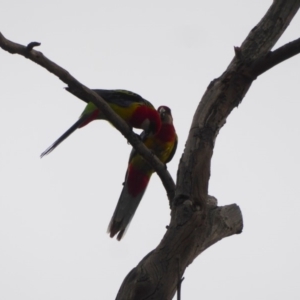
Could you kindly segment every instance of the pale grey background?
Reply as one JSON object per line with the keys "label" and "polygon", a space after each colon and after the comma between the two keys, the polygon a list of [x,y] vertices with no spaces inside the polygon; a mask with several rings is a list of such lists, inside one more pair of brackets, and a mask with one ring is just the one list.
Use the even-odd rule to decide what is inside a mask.
{"label": "pale grey background", "polygon": [[[125,237],[121,243],[108,237],[106,230],[121,190],[129,153],[131,148],[123,137],[106,122],[96,122],[78,131],[50,155],[41,160],[38,155],[77,119],[85,104],[63,90],[64,84],[41,67],[17,55],[12,55],[0,50],[1,106],[0,115],[0,300],[114,299],[123,278],[144,256],[158,244],[169,221],[169,210],[165,192],[157,176],[152,177],[150,185]],[[239,46],[249,32],[264,15],[272,1],[220,1],[91,1],[21,1],[1,0],[0,29],[7,38],[24,45],[35,40],[43,43],[38,49],[90,88],[123,88],[137,92],[157,106],[166,105],[171,106],[179,139],[177,154],[169,165],[169,171],[175,176],[194,111],[209,82],[221,74],[234,56],[233,46]],[[204,252],[187,270],[182,289],[182,299],[273,299],[300,299],[299,273],[300,261],[299,223],[300,195],[299,172],[299,146],[300,55],[280,65],[258,78],[242,103],[229,117],[217,140],[213,161],[209,192],[218,198],[220,205],[236,203],[241,207],[244,219],[244,233],[224,240]],[[298,13],[276,47],[300,37],[300,17]]]}

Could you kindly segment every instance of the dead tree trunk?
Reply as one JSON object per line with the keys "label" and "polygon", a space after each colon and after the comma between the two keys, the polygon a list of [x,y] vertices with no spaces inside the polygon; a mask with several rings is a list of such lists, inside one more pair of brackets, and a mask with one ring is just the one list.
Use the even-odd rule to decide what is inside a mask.
{"label": "dead tree trunk", "polygon": [[235,56],[224,73],[218,78],[211,82],[201,100],[194,116],[185,148],[178,168],[175,197],[171,203],[171,221],[166,233],[160,244],[141,261],[127,276],[123,282],[116,298],[117,300],[166,299],[172,299],[187,266],[202,252],[207,248],[225,237],[235,234],[241,233],[243,226],[241,210],[235,204],[222,207],[218,207],[213,197],[208,196],[208,187],[210,175],[210,166],[216,137],[231,111],[239,105],[253,82],[259,75],[281,62],[300,52],[300,39],[286,45],[272,52],[272,48],[283,33],[298,10],[300,5],[300,1],[275,0],[264,17],[251,31],[248,36],[240,47],[235,48]]}

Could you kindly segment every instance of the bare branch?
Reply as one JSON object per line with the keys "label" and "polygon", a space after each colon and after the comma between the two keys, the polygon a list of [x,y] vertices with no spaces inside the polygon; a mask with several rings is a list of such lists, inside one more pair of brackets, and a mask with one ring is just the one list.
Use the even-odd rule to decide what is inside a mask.
{"label": "bare branch", "polygon": [[67,71],[47,58],[40,52],[32,49],[33,47],[38,45],[40,43],[32,42],[27,47],[7,40],[0,32],[0,47],[5,50],[13,54],[19,54],[29,59],[43,67],[56,76],[70,87],[70,88],[78,90],[87,102],[92,102],[100,109],[107,118],[124,136],[137,151],[141,155],[150,163],[159,176],[167,192],[168,197],[170,201],[174,198],[175,190],[175,184],[171,176],[159,159],[149,151],[147,147],[143,144],[137,136],[121,118],[113,112],[113,111],[105,101],[97,94],[82,84],[77,80]]}
{"label": "bare branch", "polygon": [[252,67],[258,60],[267,55],[283,33],[298,10],[300,5],[300,0],[289,1],[283,0],[274,0],[269,10],[259,23],[250,33],[241,46],[235,49],[236,54],[226,70],[221,76],[210,83],[195,113],[184,152],[179,164],[175,198],[172,206],[171,221],[166,233],[159,245],[142,260],[125,278],[119,291],[116,299],[172,299],[176,291],[178,280],[178,257],[180,262],[180,279],[184,273],[186,267],[201,253],[206,249],[223,238],[235,234],[241,233],[243,226],[242,215],[238,206],[234,204],[223,207],[217,207],[213,197],[208,197],[208,187],[210,176],[210,165],[216,137],[232,110],[239,105],[256,77],[252,72]]}
{"label": "bare branch", "polygon": [[[260,22],[251,31],[241,46],[235,49],[236,54],[223,74],[211,82],[201,100],[195,113],[184,152],[179,165],[175,195],[172,205],[171,220],[165,235],[157,247],[145,257],[141,261],[126,277],[121,286],[116,299],[128,299],[132,300],[149,299],[172,299],[177,289],[178,279],[182,277],[187,266],[192,263],[194,259],[206,249],[223,238],[240,233],[243,228],[243,221],[241,212],[238,206],[234,204],[218,208],[214,198],[208,196],[208,188],[210,176],[210,165],[216,139],[220,130],[225,123],[232,110],[240,104],[256,77],[253,71],[258,61],[266,58],[300,7],[300,0],[274,0],[270,8]],[[96,96],[91,94],[89,100],[98,105]]]}
{"label": "bare branch", "polygon": [[300,38],[298,39],[293,41],[273,51],[268,53],[267,56],[259,60],[252,66],[252,70],[253,76],[258,76],[262,74],[278,64],[300,53]]}
{"label": "bare branch", "polygon": [[32,42],[28,44],[26,48],[28,50],[26,51],[31,51],[34,47],[39,46],[42,44],[38,42]]}
{"label": "bare branch", "polygon": [[[238,206],[234,204],[222,207],[216,207],[210,206],[207,212],[208,216],[209,222],[204,221],[199,211],[195,213],[191,201],[185,201],[176,211],[169,227],[165,235],[157,248],[144,257],[141,261],[127,276],[124,280],[117,295],[116,300],[128,299],[133,300],[148,299],[172,299],[178,287],[178,277],[181,278],[186,267],[193,262],[194,258],[206,249],[223,238],[233,235],[242,231],[243,226],[241,212]],[[184,214],[187,218],[181,218]],[[191,245],[197,244],[196,248]],[[178,276],[178,269],[181,271]]]}
{"label": "bare branch", "polygon": [[233,59],[224,73],[218,78],[211,82],[202,98],[194,116],[185,150],[180,163],[177,182],[175,201],[175,205],[181,203],[187,199],[191,199],[198,207],[205,207],[205,200],[207,196],[210,173],[210,163],[213,152],[215,140],[220,130],[225,123],[227,118],[233,109],[239,105],[253,82],[256,78],[252,71],[252,66],[266,56],[278,40],[298,10],[300,5],[300,0],[288,1],[280,0],[276,0],[259,23],[251,31],[241,46],[235,48],[236,55]]}

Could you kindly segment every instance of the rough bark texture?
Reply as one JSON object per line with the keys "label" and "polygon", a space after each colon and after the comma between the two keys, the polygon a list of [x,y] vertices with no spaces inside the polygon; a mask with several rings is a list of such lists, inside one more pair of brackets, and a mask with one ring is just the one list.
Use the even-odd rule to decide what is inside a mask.
{"label": "rough bark texture", "polygon": [[148,254],[127,276],[123,282],[116,299],[118,300],[123,299],[172,299],[176,290],[178,284],[186,268],[200,253],[213,244],[225,237],[241,232],[243,227],[241,213],[239,207],[234,204],[222,207],[218,207],[212,204],[207,205],[207,216],[205,220],[201,211],[195,211],[190,200],[186,200],[183,204],[176,208],[173,214],[171,222],[165,235],[157,248]]}
{"label": "rough bark texture", "polygon": [[239,105],[253,82],[259,75],[281,62],[300,52],[300,38],[272,52],[272,48],[285,30],[296,13],[300,6],[300,0],[275,0],[264,17],[251,31],[241,46],[235,48],[235,56],[224,73],[218,78],[211,82],[200,102],[193,119],[183,155],[180,161],[177,177],[176,190],[173,180],[160,162],[138,140],[126,125],[110,109],[100,97],[81,84],[66,71],[46,58],[43,54],[32,49],[39,44],[34,42],[25,47],[6,40],[0,33],[0,45],[4,50],[22,55],[39,64],[57,76],[76,92],[83,93],[85,99],[92,102],[102,110],[110,121],[115,125],[139,152],[154,168],[158,173],[166,189],[171,201],[171,221],[163,238],[159,245],[144,258],[125,278],[117,295],[116,300],[131,300],[154,299],[168,300],[173,298],[178,285],[187,266],[192,263],[194,259],[206,249],[223,238],[235,234],[241,233],[243,228],[242,214],[238,206],[234,204],[218,208],[216,198],[207,195],[210,175],[210,166],[216,137],[232,110]]}
{"label": "rough bark texture", "polygon": [[211,82],[201,100],[194,116],[184,152],[180,161],[177,177],[177,182],[174,201],[172,203],[171,222],[165,235],[156,249],[151,252],[127,275],[117,295],[116,300],[167,299],[172,299],[176,291],[177,286],[187,266],[202,252],[207,248],[223,238],[234,234],[241,233],[243,225],[241,212],[236,204],[223,207],[218,207],[211,204],[213,198],[208,196],[208,187],[210,175],[210,166],[215,140],[231,111],[240,104],[251,85],[258,75],[282,61],[300,52],[298,39],[289,49],[281,49],[274,55],[270,51],[287,27],[299,8],[300,1],[288,1],[282,0],[274,2],[262,20],[251,31],[241,46],[235,49],[236,55],[224,73],[218,78]]}

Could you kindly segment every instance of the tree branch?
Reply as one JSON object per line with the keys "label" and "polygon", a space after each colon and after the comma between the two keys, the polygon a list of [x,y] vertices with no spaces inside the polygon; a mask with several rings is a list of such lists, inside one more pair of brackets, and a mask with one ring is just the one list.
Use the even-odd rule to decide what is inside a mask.
{"label": "tree branch", "polygon": [[82,84],[77,80],[67,71],[47,58],[40,52],[32,49],[40,44],[36,42],[29,43],[27,47],[13,42],[6,39],[0,32],[0,47],[12,54],[19,54],[29,59],[43,67],[56,76],[62,81],[68,85],[72,90],[76,90],[80,93],[87,103],[90,102],[94,103],[104,114],[107,118],[124,136],[143,158],[145,158],[150,165],[154,168],[161,180],[167,192],[168,197],[170,201],[174,198],[175,192],[175,184],[170,174],[166,169],[164,164],[154,155],[148,149],[140,140],[137,136],[121,118],[117,115],[114,112],[104,100],[97,94]]}
{"label": "tree branch", "polygon": [[270,52],[263,58],[257,61],[252,67],[252,73],[255,78],[256,75],[256,77],[262,74],[278,64],[300,53],[300,38],[298,39],[293,41],[277,49],[272,52]]}
{"label": "tree branch", "polygon": [[[199,211],[195,213],[191,201],[186,201],[177,210],[165,235],[157,248],[148,254],[127,276],[124,280],[117,295],[116,300],[131,299],[139,300],[142,299],[172,299],[177,289],[178,281],[182,276],[187,266],[193,262],[194,258],[221,239],[241,232],[243,227],[240,208],[235,204],[222,207],[209,206],[207,214],[207,218],[210,222],[204,222]],[[197,244],[196,248],[191,245]],[[183,214],[187,218],[182,218]]]}
{"label": "tree branch", "polygon": [[[172,299],[176,291],[178,280],[184,273],[187,266],[192,263],[194,259],[206,249],[223,238],[236,234],[241,233],[243,226],[242,214],[238,206],[234,204],[218,208],[215,198],[208,196],[208,188],[210,176],[210,167],[215,141],[219,132],[232,110],[240,104],[256,77],[253,72],[254,68],[259,61],[266,58],[300,7],[300,0],[274,0],[270,8],[260,22],[251,31],[240,47],[236,49],[236,54],[223,74],[211,82],[202,98],[194,115],[184,152],[180,161],[177,178],[177,182],[174,201],[172,202],[171,221],[163,238],[159,245],[145,257],[127,276],[124,280],[117,295],[117,300],[126,299],[134,300],[147,299],[157,299],[168,300]],[[98,99],[93,95],[95,101],[86,98],[96,104]]]}
{"label": "tree branch", "polygon": [[[283,0],[274,0],[270,8],[263,18],[251,32],[240,47],[236,49],[236,55],[222,75],[211,82],[201,100],[194,116],[185,148],[180,163],[177,175],[177,182],[175,196],[172,207],[171,222],[165,235],[159,245],[142,260],[127,276],[124,280],[117,295],[117,300],[126,299],[134,300],[143,299],[172,299],[176,291],[178,280],[184,273],[186,267],[200,254],[206,249],[223,238],[235,234],[241,233],[243,226],[242,215],[238,206],[234,204],[223,207],[217,207],[213,197],[208,197],[208,187],[210,176],[210,167],[215,141],[222,126],[226,123],[226,119],[234,108],[240,104],[256,77],[252,72],[252,66],[263,57],[266,57],[269,52],[278,40],[300,7],[300,0],[287,1]],[[180,277],[178,277],[178,267],[180,271]]]}
{"label": "tree branch", "polygon": [[300,0],[289,1],[279,0],[275,0],[263,18],[251,31],[241,46],[241,47],[235,50],[236,54],[224,73],[218,78],[211,82],[202,98],[194,116],[186,146],[180,164],[177,179],[177,184],[174,202],[175,205],[180,204],[187,199],[191,199],[197,206],[204,207],[208,191],[208,186],[210,175],[210,163],[213,152],[214,144],[220,129],[226,123],[226,119],[234,108],[239,105],[253,82],[256,78],[253,73],[252,66],[266,56],[278,40],[298,10],[300,5]]}

